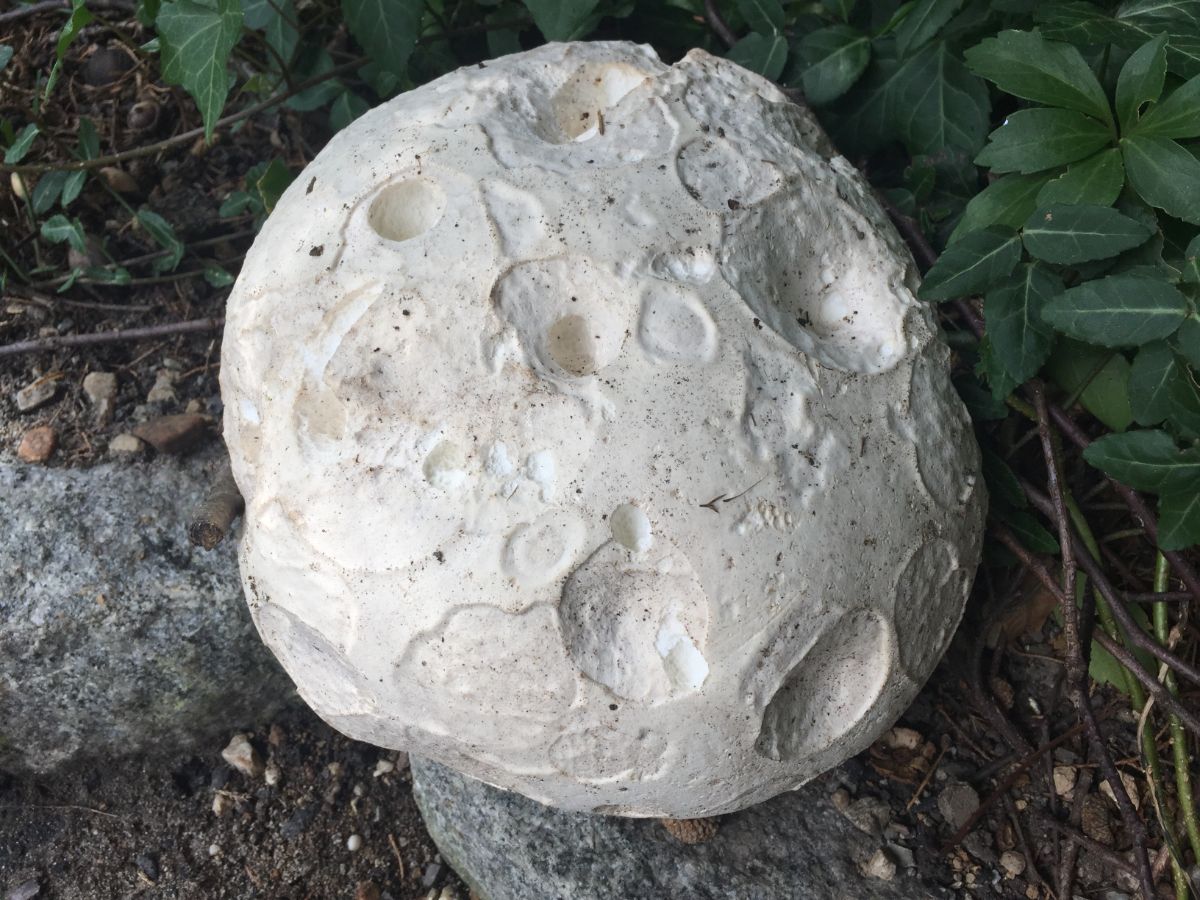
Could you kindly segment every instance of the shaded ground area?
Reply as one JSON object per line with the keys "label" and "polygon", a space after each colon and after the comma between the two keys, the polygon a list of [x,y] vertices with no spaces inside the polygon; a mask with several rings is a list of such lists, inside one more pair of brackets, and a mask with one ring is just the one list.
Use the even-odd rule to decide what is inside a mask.
{"label": "shaded ground area", "polygon": [[[427,837],[413,800],[406,756],[351,741],[327,727],[302,707],[249,736],[267,768],[266,776],[253,778],[224,763],[219,741],[193,755],[159,760],[99,760],[35,781],[0,776],[0,897],[87,900],[140,896],[170,898],[277,898],[281,900],[467,898],[467,892]],[[356,852],[347,848],[353,834],[362,841]]]}

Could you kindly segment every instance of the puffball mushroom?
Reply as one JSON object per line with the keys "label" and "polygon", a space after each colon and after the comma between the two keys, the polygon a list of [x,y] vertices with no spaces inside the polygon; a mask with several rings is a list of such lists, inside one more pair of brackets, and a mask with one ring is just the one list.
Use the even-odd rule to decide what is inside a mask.
{"label": "puffball mushroom", "polygon": [[250,251],[229,303],[221,372],[227,446],[247,507],[240,565],[255,623],[310,705],[334,727],[354,738],[427,756],[491,783],[567,809],[636,816],[702,817],[736,810],[798,786],[865,747],[900,715],[935,666],[957,624],[978,561],[985,499],[970,422],[948,379],[948,355],[928,306],[914,300],[914,265],[860,175],[832,149],[808,113],[759,76],[699,50],[668,67],[649,48],[623,43],[559,43],[462,69],[377,107],[337,135],[287,190]]}

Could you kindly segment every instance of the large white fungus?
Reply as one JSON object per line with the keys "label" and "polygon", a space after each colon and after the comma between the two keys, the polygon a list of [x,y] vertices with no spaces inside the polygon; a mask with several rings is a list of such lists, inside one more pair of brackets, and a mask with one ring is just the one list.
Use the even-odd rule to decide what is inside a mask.
{"label": "large white fungus", "polygon": [[858,173],[832,150],[810,116],[762,78],[698,50],[667,67],[645,46],[558,43],[457,71],[371,111],[335,137],[288,189],[253,246],[229,303],[221,373],[227,445],[247,508],[240,567],[259,631],[318,714],[351,737],[432,757],[478,778],[564,808],[638,816],[700,817],[738,809],[795,787],[865,747],[902,712],[936,664],[958,622],[979,556],[984,502],[977,450],[928,306],[915,301],[913,263]]}

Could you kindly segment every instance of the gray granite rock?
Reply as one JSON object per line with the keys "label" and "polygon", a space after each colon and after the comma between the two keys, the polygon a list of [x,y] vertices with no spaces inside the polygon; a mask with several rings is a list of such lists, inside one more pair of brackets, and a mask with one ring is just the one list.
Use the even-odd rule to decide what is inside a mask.
{"label": "gray granite rock", "polygon": [[443,856],[484,900],[610,900],[614,898],[675,897],[702,900],[935,900],[952,894],[900,870],[887,881],[863,873],[880,869],[869,864],[882,845],[855,827],[830,803],[828,786],[819,782],[722,819],[717,836],[707,843],[686,846],[673,838],[655,821],[562,812],[487,785],[424,759],[411,759],[414,792],[427,827]]}
{"label": "gray granite rock", "polygon": [[218,741],[202,750],[217,753],[237,726],[262,720],[295,695],[289,680],[260,641],[248,615],[238,578],[234,540],[207,554],[188,545],[185,524],[215,465],[215,447],[205,455],[177,461],[162,457],[146,463],[107,463],[88,469],[57,469],[0,462],[0,768],[45,772],[74,758],[151,751],[175,751],[205,739]]}

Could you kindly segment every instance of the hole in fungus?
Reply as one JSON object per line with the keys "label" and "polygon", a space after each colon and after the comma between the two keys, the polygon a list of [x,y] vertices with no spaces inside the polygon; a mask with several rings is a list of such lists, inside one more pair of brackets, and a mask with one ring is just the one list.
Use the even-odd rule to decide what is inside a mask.
{"label": "hole in fungus", "polygon": [[603,116],[649,77],[646,72],[626,64],[610,64],[598,66],[586,66],[577,71],[555,95],[553,101],[554,118],[562,135],[562,142],[588,140],[604,131]]}
{"label": "hole in fungus", "polygon": [[368,221],[372,229],[381,237],[387,240],[399,242],[412,239],[429,230],[439,221],[445,209],[445,198],[441,189],[434,183],[424,179],[415,178],[405,180],[385,187],[372,202],[368,214]]}

